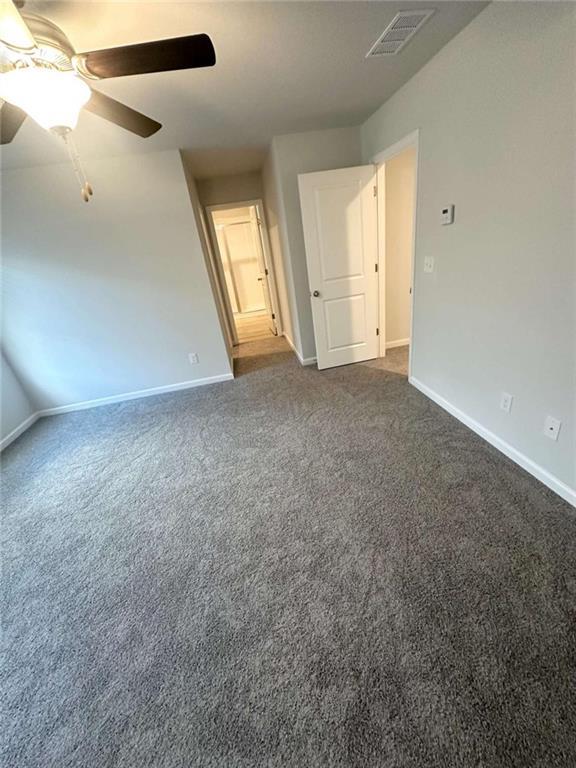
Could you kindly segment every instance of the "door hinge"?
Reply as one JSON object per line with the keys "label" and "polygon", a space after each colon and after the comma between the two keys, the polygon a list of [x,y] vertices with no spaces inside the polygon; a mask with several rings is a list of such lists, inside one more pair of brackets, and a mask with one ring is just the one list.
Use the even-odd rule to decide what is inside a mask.
{"label": "door hinge", "polygon": [[268,270],[269,269],[265,268],[264,272],[267,277],[269,273],[268,274]]}
{"label": "door hinge", "polygon": [[375,263],[375,272],[378,272],[378,265],[379,264]]}
{"label": "door hinge", "polygon": [[275,314],[273,313],[272,312],[271,316],[274,321],[275,319]]}
{"label": "door hinge", "polygon": [[377,186],[373,186],[373,196],[376,197],[377,197]]}
{"label": "door hinge", "polygon": [[379,328],[376,328],[376,335],[379,336]]}

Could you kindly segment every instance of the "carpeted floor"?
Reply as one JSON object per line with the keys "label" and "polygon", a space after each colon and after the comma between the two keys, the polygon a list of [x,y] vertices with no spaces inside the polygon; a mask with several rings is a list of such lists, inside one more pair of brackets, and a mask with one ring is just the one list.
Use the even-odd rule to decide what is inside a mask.
{"label": "carpeted floor", "polygon": [[388,349],[385,357],[366,362],[364,365],[399,374],[406,376],[408,375],[409,361],[409,346],[405,346]]}
{"label": "carpeted floor", "polygon": [[279,339],[242,346],[237,381],[44,419],[5,451],[3,474],[4,753],[5,768],[317,768],[568,768],[576,765],[576,518],[570,507],[407,384],[406,377],[366,364],[325,371],[301,367]]}

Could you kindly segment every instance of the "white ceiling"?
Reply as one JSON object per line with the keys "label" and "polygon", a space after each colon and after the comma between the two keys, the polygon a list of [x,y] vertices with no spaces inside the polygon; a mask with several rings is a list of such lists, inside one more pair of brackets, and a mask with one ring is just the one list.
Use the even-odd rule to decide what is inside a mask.
{"label": "white ceiling", "polygon": [[[201,32],[210,34],[217,52],[217,65],[213,68],[119,78],[98,83],[96,88],[163,122],[163,129],[151,139],[141,139],[88,113],[82,113],[76,132],[76,142],[82,158],[180,148],[187,149],[198,178],[259,169],[266,146],[274,135],[314,129],[360,124],[486,6],[486,2],[392,2],[356,0],[349,2],[148,2],[85,0],[81,2],[48,1],[26,3],[26,9],[46,16],[62,27],[78,51],[94,49]],[[28,119],[11,145],[2,148],[2,166],[9,167],[37,165],[65,160],[62,143]],[[398,56],[366,59],[365,54],[399,9],[436,7],[436,13]]]}

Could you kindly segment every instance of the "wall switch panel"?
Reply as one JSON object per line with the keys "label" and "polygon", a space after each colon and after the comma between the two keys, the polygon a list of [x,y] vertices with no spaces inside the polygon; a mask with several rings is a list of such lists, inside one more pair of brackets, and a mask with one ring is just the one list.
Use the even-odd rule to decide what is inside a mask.
{"label": "wall switch panel", "polygon": [[454,218],[455,206],[452,204],[444,206],[441,210],[441,221],[442,225],[449,225],[454,222]]}
{"label": "wall switch panel", "polygon": [[426,256],[424,260],[424,272],[431,273],[434,271],[434,257],[430,256]]}
{"label": "wall switch panel", "polygon": [[545,422],[544,430],[544,434],[551,439],[557,441],[561,425],[561,421],[551,416],[547,416]]}
{"label": "wall switch panel", "polygon": [[188,357],[191,364],[197,364],[199,361],[198,354],[196,353],[189,353]]}
{"label": "wall switch panel", "polygon": [[513,400],[513,396],[509,393],[503,392],[501,396],[500,404],[500,408],[506,413],[510,413],[512,405]]}

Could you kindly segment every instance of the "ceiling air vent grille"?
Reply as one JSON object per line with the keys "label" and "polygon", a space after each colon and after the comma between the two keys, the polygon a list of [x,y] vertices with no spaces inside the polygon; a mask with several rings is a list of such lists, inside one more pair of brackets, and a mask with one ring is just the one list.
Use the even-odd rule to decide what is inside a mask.
{"label": "ceiling air vent grille", "polygon": [[392,55],[396,55],[433,14],[435,9],[429,9],[425,10],[420,10],[400,11],[394,18],[365,56],[365,58]]}

